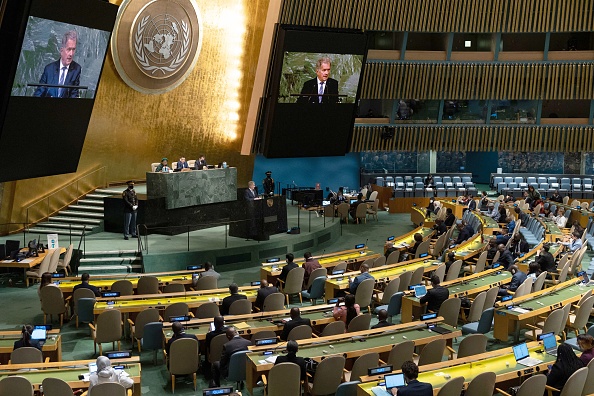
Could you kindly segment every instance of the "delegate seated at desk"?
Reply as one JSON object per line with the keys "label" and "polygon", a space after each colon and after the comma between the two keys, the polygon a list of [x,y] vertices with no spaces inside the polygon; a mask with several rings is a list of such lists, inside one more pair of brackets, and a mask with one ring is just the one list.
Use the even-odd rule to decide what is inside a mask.
{"label": "delegate seated at desk", "polygon": [[363,196],[360,192],[357,197],[357,201],[352,203],[350,206],[349,212],[352,218],[355,219],[356,219],[356,213],[358,206],[365,203],[363,199]]}
{"label": "delegate seated at desk", "polygon": [[360,283],[367,279],[371,279],[375,280],[375,278],[368,272],[369,268],[367,264],[362,264],[360,267],[360,275],[356,276],[352,282],[349,279],[349,291],[351,294],[355,294]]}
{"label": "delegate seated at desk", "polygon": [[544,243],[540,251],[538,256],[534,261],[539,264],[541,272],[549,272],[554,271],[556,267],[555,262],[553,255],[549,252],[551,245],[548,243]]}
{"label": "delegate seated at desk", "polygon": [[278,356],[274,364],[275,365],[282,363],[292,363],[296,364],[300,367],[301,377],[301,381],[305,380],[306,374],[306,364],[304,358],[295,356],[298,351],[298,344],[295,340],[290,340],[287,344],[286,349],[288,354],[283,356]]}
{"label": "delegate seated at desk", "polygon": [[510,251],[503,244],[499,244],[497,248],[500,254],[500,256],[497,262],[505,269],[507,270],[513,264],[514,260],[514,259]]}
{"label": "delegate seated at desk", "polygon": [[449,298],[449,290],[446,288],[440,285],[440,280],[437,275],[433,275],[431,278],[432,287],[424,296],[420,298],[420,304],[427,304],[427,311],[438,312],[443,302]]}
{"label": "delegate seated at desk", "polygon": [[23,347],[32,347],[37,349],[41,351],[42,349],[42,345],[40,345],[39,340],[35,340],[31,339],[33,331],[33,327],[30,325],[24,325],[22,328],[21,339],[14,342],[13,350]]}
{"label": "delegate seated at desk", "polygon": [[247,296],[238,293],[238,285],[235,283],[231,283],[229,286],[230,295],[224,298],[222,302],[220,311],[222,315],[229,315],[229,309],[232,303],[238,300],[247,299]]}
{"label": "delegate seated at desk", "polygon": [[90,275],[87,273],[83,273],[81,277],[81,283],[73,287],[73,293],[77,291],[75,290],[82,289],[88,289],[92,291],[95,295],[96,297],[100,297],[101,295],[100,290],[95,286],[89,284]]}
{"label": "delegate seated at desk", "polygon": [[462,243],[471,238],[474,234],[474,229],[468,224],[463,223],[465,222],[461,222],[456,225],[459,232],[458,237],[454,242],[455,245],[458,245]]}
{"label": "delegate seated at desk", "polygon": [[170,351],[171,345],[173,342],[179,339],[185,338],[189,338],[194,339],[198,341],[197,337],[193,334],[187,334],[181,322],[172,322],[172,328],[173,334],[172,336],[169,340],[166,345],[166,352],[168,356]]}
{"label": "delegate seated at desk", "polygon": [[401,369],[405,380],[406,386],[398,388],[393,388],[389,391],[392,395],[407,396],[433,396],[433,389],[431,384],[417,381],[418,375],[418,367],[413,361],[406,361],[402,364]]}
{"label": "delegate seated at desk", "polygon": [[522,283],[527,279],[527,275],[523,272],[519,270],[518,266],[514,264],[509,267],[509,271],[512,275],[512,279],[510,284],[505,285],[501,285],[499,290],[498,295],[502,296],[509,295],[508,291],[515,292]]}
{"label": "delegate seated at desk", "polygon": [[290,332],[295,328],[302,325],[306,325],[311,327],[311,322],[309,318],[302,318],[300,314],[300,309],[296,307],[292,307],[290,311],[291,320],[285,323],[280,337],[281,340],[286,341]]}
{"label": "delegate seated at desk", "polygon": [[97,373],[91,373],[89,379],[89,394],[92,394],[91,390],[93,386],[104,383],[118,383],[127,389],[132,387],[134,383],[133,379],[128,376],[124,371],[117,372],[111,365],[110,360],[104,356],[99,356],[96,361],[97,367]]}

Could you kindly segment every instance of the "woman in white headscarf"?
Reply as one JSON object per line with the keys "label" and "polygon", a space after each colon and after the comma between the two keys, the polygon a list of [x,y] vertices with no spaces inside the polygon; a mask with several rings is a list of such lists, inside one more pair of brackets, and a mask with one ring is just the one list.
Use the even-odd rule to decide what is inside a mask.
{"label": "woman in white headscarf", "polygon": [[99,384],[108,382],[112,382],[119,383],[127,389],[132,387],[134,382],[124,371],[116,372],[111,366],[111,362],[107,357],[103,356],[99,356],[96,361],[97,365],[97,372],[90,375],[89,394],[92,387]]}

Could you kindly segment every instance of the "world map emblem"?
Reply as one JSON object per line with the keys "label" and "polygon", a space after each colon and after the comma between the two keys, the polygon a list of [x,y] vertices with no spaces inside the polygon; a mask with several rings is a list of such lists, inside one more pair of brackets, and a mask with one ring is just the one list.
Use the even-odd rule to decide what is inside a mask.
{"label": "world map emblem", "polygon": [[120,7],[112,40],[112,53],[117,70],[126,83],[135,89],[144,93],[163,93],[174,88],[183,82],[195,65],[201,46],[201,28],[200,15],[194,0],[125,0]]}

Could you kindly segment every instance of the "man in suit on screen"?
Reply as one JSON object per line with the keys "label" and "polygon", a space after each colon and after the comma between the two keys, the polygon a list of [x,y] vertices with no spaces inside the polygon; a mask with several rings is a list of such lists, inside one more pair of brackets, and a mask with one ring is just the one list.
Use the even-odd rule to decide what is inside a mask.
{"label": "man in suit on screen", "polygon": [[[77,39],[78,36],[76,31],[72,30],[67,32],[63,35],[60,47],[60,59],[45,66],[44,71],[38,83],[43,84],[72,86],[79,86],[80,82],[81,66],[73,60],[76,51]],[[43,97],[70,98],[79,98],[79,88],[40,87],[38,87],[32,96]]]}
{"label": "man in suit on screen", "polygon": [[338,103],[338,81],[329,77],[331,66],[331,60],[327,57],[321,57],[316,64],[316,78],[309,80],[305,82],[301,91],[301,95],[296,102],[301,103],[309,103],[313,104],[332,103]]}

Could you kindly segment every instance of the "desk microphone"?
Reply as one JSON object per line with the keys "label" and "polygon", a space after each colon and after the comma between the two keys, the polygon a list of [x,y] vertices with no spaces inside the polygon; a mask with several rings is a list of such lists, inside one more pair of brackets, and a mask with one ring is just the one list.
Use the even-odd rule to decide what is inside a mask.
{"label": "desk microphone", "polygon": [[368,240],[369,240],[367,237],[365,244],[365,248],[368,248]]}

